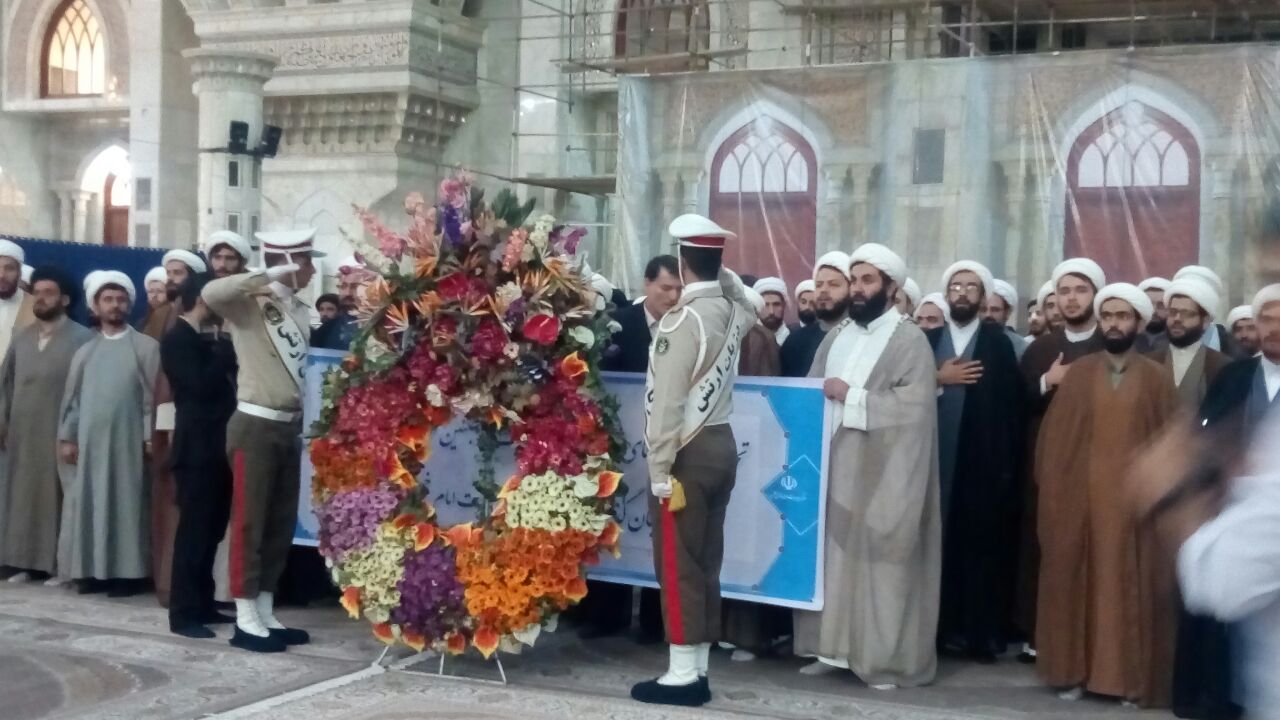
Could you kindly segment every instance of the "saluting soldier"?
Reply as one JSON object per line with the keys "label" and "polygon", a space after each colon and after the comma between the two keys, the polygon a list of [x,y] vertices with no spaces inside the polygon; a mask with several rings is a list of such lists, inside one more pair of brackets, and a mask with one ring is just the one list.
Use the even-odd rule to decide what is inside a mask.
{"label": "saluting soldier", "polygon": [[678,240],[684,291],[680,300],[660,321],[651,347],[646,388],[646,438],[651,492],[650,517],[654,519],[654,555],[669,650],[669,670],[659,678],[634,685],[630,695],[641,702],[697,707],[711,700],[707,671],[710,644],[718,639],[721,621],[719,576],[723,559],[725,514],[736,476],[737,448],[729,422],[742,337],[756,317],[737,276],[721,267],[724,242],[736,236],[705,217],[688,213],[672,221],[668,232]]}
{"label": "saluting soldier", "polygon": [[273,597],[291,547],[299,495],[302,377],[308,350],[309,310],[294,294],[307,285],[315,272],[311,258],[323,256],[313,248],[314,229],[257,233],[266,269],[227,276],[208,283],[201,294],[208,306],[225,320],[238,359],[236,411],[227,426],[227,450],[233,474],[232,514],[228,531],[230,590],[236,606],[236,627],[230,645],[255,652],[279,652],[291,645],[309,642],[306,631],[286,628],[273,615]]}

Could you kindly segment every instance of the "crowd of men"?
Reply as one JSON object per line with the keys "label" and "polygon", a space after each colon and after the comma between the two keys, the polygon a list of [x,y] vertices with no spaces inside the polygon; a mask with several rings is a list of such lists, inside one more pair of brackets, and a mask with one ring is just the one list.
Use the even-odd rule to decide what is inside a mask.
{"label": "crowd of men", "polygon": [[[168,611],[171,632],[191,638],[214,638],[210,624],[235,623],[231,645],[258,652],[277,652],[308,641],[307,632],[286,627],[274,617],[274,597],[291,544],[296,518],[301,421],[301,373],[311,321],[309,308],[294,296],[314,275],[312,231],[259,233],[265,269],[250,269],[253,248],[240,234],[213,232],[199,253],[172,249],[144,279],[146,316],[136,329],[127,323],[138,297],[132,278],[119,271],[91,271],[80,284],[54,265],[23,271],[24,250],[14,242],[0,241],[0,482],[0,571],[9,583],[73,584],[79,593],[124,597],[151,591]],[[325,322],[316,333],[339,341],[339,327],[355,321],[348,313]],[[92,316],[92,330],[72,320],[68,312],[83,298]],[[235,617],[219,613],[218,585],[235,609]],[[354,310],[354,296],[337,304]]]}
{"label": "crowd of men", "polygon": [[[682,256],[655,256],[644,269],[644,294],[630,302],[597,273],[591,285],[612,303],[617,327],[604,369],[640,372],[682,356],[681,320],[691,312],[724,313],[719,301],[733,293],[755,312],[739,329],[734,312],[715,321],[740,342],[729,355],[741,375],[821,378],[831,435],[823,611],[794,613],[743,603],[707,604],[678,633],[698,638],[665,679],[688,676],[704,698],[707,641],[720,637],[742,662],[784,648],[813,660],[802,673],[850,672],[879,690],[931,683],[940,653],[992,664],[1013,648],[1067,701],[1090,693],[1145,707],[1174,707],[1186,717],[1233,717],[1232,630],[1180,594],[1174,552],[1159,525],[1169,497],[1142,504],[1128,481],[1142,470],[1139,450],[1162,439],[1182,414],[1230,439],[1235,456],[1272,407],[1280,384],[1280,285],[1267,285],[1247,304],[1223,313],[1223,281],[1205,266],[1186,266],[1172,278],[1110,284],[1100,265],[1084,257],[1065,260],[1024,307],[1014,287],[975,261],[956,262],[937,279],[942,291],[924,296],[900,255],[874,242],[821,256],[810,278],[792,288],[775,276],[717,285],[720,246],[732,234],[693,216],[694,231],[682,234]],[[297,507],[302,365],[307,347],[347,348],[359,327],[355,313],[362,275],[354,258],[341,264],[337,292],[315,303],[324,323],[311,333],[309,308],[294,295],[314,274],[311,232],[261,233],[265,269],[251,269],[249,242],[232,232],[213,233],[198,253],[173,249],[145,279],[147,317],[136,330],[127,324],[137,291],[123,272],[93,272],[79,285],[55,267],[24,269],[22,248],[0,241],[0,565],[8,582],[74,583],[79,592],[126,596],[154,589],[176,634],[210,639],[209,624],[235,622],[233,646],[272,653],[308,640],[304,631],[284,627],[273,615],[273,599],[288,551]],[[716,475],[726,439],[727,407],[717,406],[693,466],[651,439],[650,462],[685,467],[724,508],[733,477]],[[624,632],[633,620],[631,588],[595,583],[579,614],[588,636]],[[672,638],[672,607],[665,592],[641,591],[639,616],[645,639]],[[95,319],[94,331],[69,320],[67,310],[83,296]],[[214,597],[220,576],[234,601],[235,617],[220,614]],[[664,513],[675,490],[660,478],[652,486]],[[718,565],[702,546],[679,549],[695,562]],[[1025,306],[1028,335],[1011,327]]]}

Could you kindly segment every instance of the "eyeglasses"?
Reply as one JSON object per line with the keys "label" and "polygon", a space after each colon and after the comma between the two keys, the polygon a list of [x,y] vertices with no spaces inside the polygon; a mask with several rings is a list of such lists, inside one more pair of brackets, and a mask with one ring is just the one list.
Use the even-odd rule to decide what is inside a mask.
{"label": "eyeglasses", "polygon": [[1169,308],[1167,312],[1170,319],[1177,319],[1185,321],[1199,320],[1202,316],[1202,311],[1195,309],[1181,309]]}
{"label": "eyeglasses", "polygon": [[979,283],[953,283],[948,286],[948,291],[955,293],[962,293],[972,295],[981,292],[983,286]]}

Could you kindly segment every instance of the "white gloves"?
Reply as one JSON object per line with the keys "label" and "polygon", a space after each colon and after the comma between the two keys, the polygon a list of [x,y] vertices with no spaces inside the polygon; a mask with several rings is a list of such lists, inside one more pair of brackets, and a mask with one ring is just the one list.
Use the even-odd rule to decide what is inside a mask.
{"label": "white gloves", "polygon": [[266,269],[265,273],[268,279],[274,282],[280,282],[286,277],[300,270],[300,266],[293,263],[287,263],[289,264],[273,266]]}
{"label": "white gloves", "polygon": [[667,475],[662,481],[658,482],[651,480],[650,485],[651,493],[655,496],[661,499],[670,498],[673,492],[673,485],[671,476]]}

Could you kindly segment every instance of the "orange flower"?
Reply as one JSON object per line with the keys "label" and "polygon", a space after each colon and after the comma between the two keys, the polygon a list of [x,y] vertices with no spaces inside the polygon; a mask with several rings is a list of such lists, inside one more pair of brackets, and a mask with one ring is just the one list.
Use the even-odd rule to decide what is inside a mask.
{"label": "orange flower", "polygon": [[575,351],[561,361],[560,366],[561,373],[565,376],[571,378],[576,378],[586,373],[589,368],[588,364],[580,356],[579,352]]}
{"label": "orange flower", "polygon": [[415,530],[414,547],[416,551],[421,552],[431,545],[436,536],[436,526],[428,523],[418,523]]}
{"label": "orange flower", "polygon": [[489,627],[481,627],[476,630],[472,640],[472,644],[487,660],[497,650],[500,636],[495,630]]}
{"label": "orange flower", "polygon": [[521,476],[517,475],[513,475],[505,482],[499,492],[498,497],[501,498],[507,498],[511,492],[516,490],[520,487]]}
{"label": "orange flower", "polygon": [[585,580],[578,576],[567,584],[565,593],[568,598],[576,602],[581,601],[587,594],[587,586]]}
{"label": "orange flower", "polygon": [[610,519],[599,537],[599,543],[606,546],[611,547],[615,545],[619,541],[621,529],[616,520]]}
{"label": "orange flower", "polygon": [[623,476],[621,473],[614,471],[603,471],[598,476],[599,489],[596,497],[605,498],[612,496],[616,491]]}
{"label": "orange flower", "polygon": [[452,655],[458,655],[464,652],[466,648],[466,638],[460,633],[454,632],[446,635],[446,647],[448,652]]}
{"label": "orange flower", "polygon": [[351,618],[355,619],[359,618],[360,610],[360,589],[354,586],[350,586],[344,589],[341,599],[341,605],[348,613]]}
{"label": "orange flower", "polygon": [[402,630],[401,639],[404,644],[417,652],[422,652],[426,644],[426,638],[422,634],[406,630]]}
{"label": "orange flower", "polygon": [[405,513],[400,515],[395,518],[392,524],[393,528],[398,531],[403,531],[415,525],[416,519],[413,515]]}
{"label": "orange flower", "polygon": [[437,262],[437,257],[435,255],[418,258],[415,263],[415,274],[420,279],[429,277],[434,273]]}
{"label": "orange flower", "polygon": [[472,523],[461,524],[449,528],[444,534],[444,538],[451,544],[458,547],[465,547],[470,543],[472,536]]}
{"label": "orange flower", "polygon": [[388,307],[384,319],[384,325],[391,335],[397,335],[406,331],[411,323],[407,306],[403,303],[398,303]]}
{"label": "orange flower", "polygon": [[506,419],[505,412],[498,406],[489,407],[488,417],[489,421],[493,424],[496,429],[500,429],[504,426]]}
{"label": "orange flower", "polygon": [[395,640],[395,632],[393,626],[387,623],[380,623],[373,626],[373,632],[374,636],[385,644],[392,644]]}

